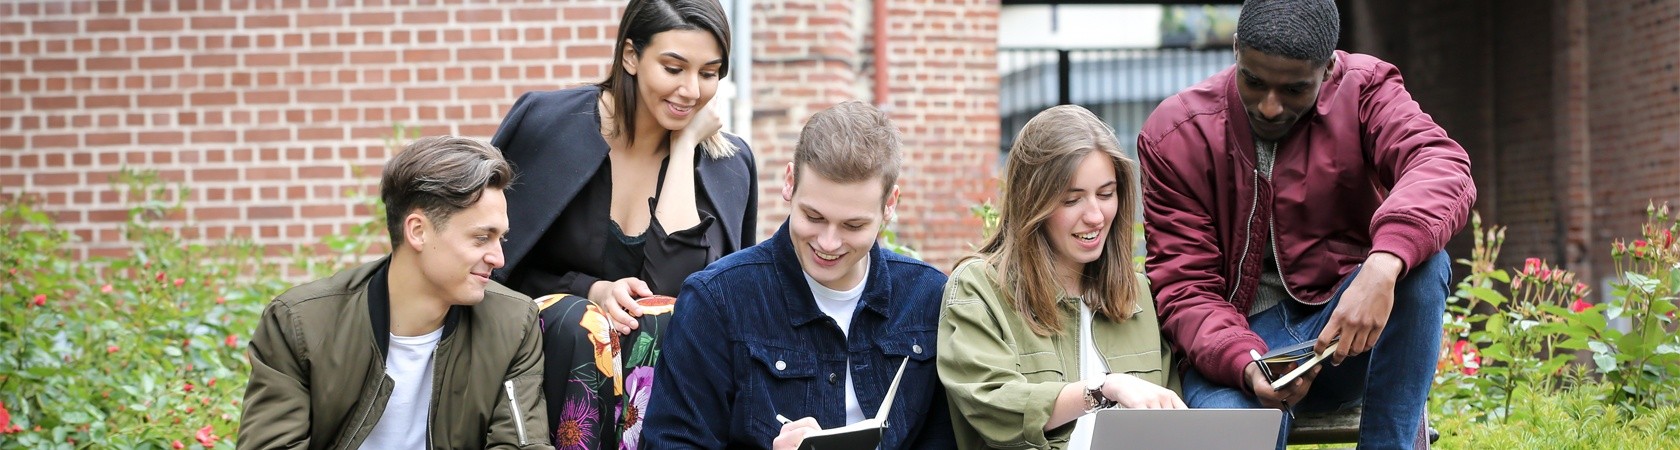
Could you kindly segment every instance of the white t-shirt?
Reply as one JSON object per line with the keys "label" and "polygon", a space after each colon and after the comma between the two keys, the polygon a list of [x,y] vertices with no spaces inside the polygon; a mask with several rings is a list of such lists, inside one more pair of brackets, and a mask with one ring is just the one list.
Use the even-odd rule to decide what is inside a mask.
{"label": "white t-shirt", "polygon": [[[849,336],[849,327],[867,282],[867,276],[856,286],[844,291],[829,289],[807,275],[804,275],[819,309],[835,321],[844,335]],[[846,423],[851,424],[862,420],[866,417],[857,398],[852,377],[850,373],[850,363],[848,358],[847,367],[848,367],[845,385],[846,411]],[[868,273],[869,260],[865,259],[863,269],[864,273]]]}
{"label": "white t-shirt", "polygon": [[378,422],[360,448],[365,449],[413,449],[426,447],[433,376],[434,351],[442,335],[442,327],[424,335],[411,337],[391,335],[386,360],[386,373],[394,382],[390,398]]}
{"label": "white t-shirt", "polygon": [[[1101,355],[1097,352],[1091,332],[1093,317],[1093,313],[1085,303],[1080,301],[1080,327],[1079,338],[1080,354],[1079,363],[1081,376],[1080,380],[1090,380],[1106,376],[1105,364],[1100,361]],[[1068,450],[1088,450],[1091,446],[1091,441],[1094,430],[1094,414],[1086,414],[1079,417],[1069,440]],[[1080,381],[1082,391],[1084,382]]]}

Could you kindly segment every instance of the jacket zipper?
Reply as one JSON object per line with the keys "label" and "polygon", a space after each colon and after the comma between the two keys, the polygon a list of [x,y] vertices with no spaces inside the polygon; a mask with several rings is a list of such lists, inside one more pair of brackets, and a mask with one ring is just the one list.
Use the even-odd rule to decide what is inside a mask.
{"label": "jacket zipper", "polygon": [[1244,246],[1237,262],[1237,268],[1236,277],[1232,284],[1230,291],[1226,296],[1227,300],[1234,300],[1234,296],[1239,287],[1242,282],[1242,274],[1246,258],[1252,239],[1251,233],[1253,220],[1257,210],[1259,191],[1260,174],[1257,168],[1253,173],[1254,186],[1250,209],[1250,213],[1248,218],[1245,222],[1245,233]]}
{"label": "jacket zipper", "polygon": [[1270,233],[1269,241],[1274,257],[1274,261],[1280,261],[1276,264],[1280,280],[1286,294],[1290,300],[1300,303],[1300,301],[1290,289],[1287,280],[1285,279],[1280,260],[1278,258],[1278,253],[1276,244],[1275,219],[1275,203],[1274,210],[1272,215],[1268,222],[1269,231]]}
{"label": "jacket zipper", "polygon": [[511,415],[516,426],[520,447],[525,447],[527,444],[526,432],[523,421],[515,394],[515,388],[511,380],[505,380],[504,385],[509,401]]}
{"label": "jacket zipper", "polygon": [[[343,448],[348,448],[348,445],[358,440],[366,420],[377,403],[380,397],[380,393],[383,392],[387,378],[381,373],[379,382],[376,386],[374,401],[370,402],[363,411],[363,413],[357,424],[352,430],[351,439],[344,441],[345,445]],[[365,436],[360,437],[365,439]]]}

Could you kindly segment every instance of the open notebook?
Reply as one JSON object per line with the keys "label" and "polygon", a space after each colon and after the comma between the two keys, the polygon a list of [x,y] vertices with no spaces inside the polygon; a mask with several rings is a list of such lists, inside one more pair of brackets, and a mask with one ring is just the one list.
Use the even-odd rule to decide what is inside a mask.
{"label": "open notebook", "polygon": [[907,357],[898,370],[875,416],[845,426],[808,432],[800,446],[799,450],[872,450],[878,447],[887,424],[886,419],[896,396],[896,392],[909,360]]}

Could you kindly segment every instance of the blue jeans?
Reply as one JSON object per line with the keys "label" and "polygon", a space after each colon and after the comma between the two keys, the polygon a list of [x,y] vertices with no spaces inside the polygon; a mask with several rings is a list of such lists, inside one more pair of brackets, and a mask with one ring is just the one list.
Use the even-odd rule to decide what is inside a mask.
{"label": "blue jeans", "polygon": [[[1443,315],[1451,271],[1449,257],[1443,250],[1410,270],[1407,276],[1396,283],[1393,309],[1380,337],[1371,351],[1347,359],[1339,366],[1325,365],[1314,380],[1305,399],[1291,406],[1295,412],[1331,411],[1363,404],[1358,448],[1428,448],[1428,441],[1423,436],[1423,418],[1439,355]],[[1249,318],[1250,328],[1270,346],[1275,347],[1315,339],[1325,326],[1353,276],[1349,276],[1331,300],[1322,306],[1309,306],[1287,301]],[[1211,383],[1192,368],[1183,376],[1184,399],[1191,408],[1262,408],[1252,393],[1239,388]],[[1286,414],[1279,433],[1278,449],[1284,449],[1291,419]],[[1366,390],[1367,384],[1378,388]]]}

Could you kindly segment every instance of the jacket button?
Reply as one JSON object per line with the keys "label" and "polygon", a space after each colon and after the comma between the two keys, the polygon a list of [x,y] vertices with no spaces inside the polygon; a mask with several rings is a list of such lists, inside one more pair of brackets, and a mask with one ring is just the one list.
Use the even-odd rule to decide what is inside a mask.
{"label": "jacket button", "polygon": [[912,351],[917,354],[921,354],[922,352],[922,348],[919,344],[915,344],[912,348]]}
{"label": "jacket button", "polygon": [[832,371],[828,378],[829,382],[832,384],[836,383],[838,378],[837,373],[832,373]]}
{"label": "jacket button", "polygon": [[775,364],[775,366],[778,371],[785,370],[786,368],[786,363],[783,361],[778,360]]}

